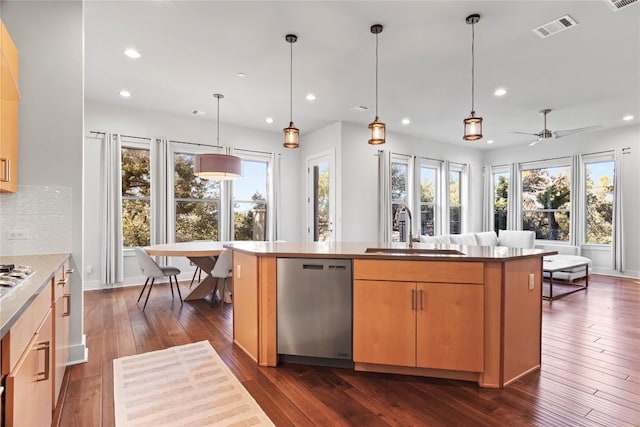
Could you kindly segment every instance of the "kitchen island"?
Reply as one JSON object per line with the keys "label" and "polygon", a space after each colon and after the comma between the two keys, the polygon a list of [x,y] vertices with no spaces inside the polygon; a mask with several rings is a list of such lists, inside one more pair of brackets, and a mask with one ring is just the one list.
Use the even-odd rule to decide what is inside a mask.
{"label": "kitchen island", "polygon": [[416,244],[410,249],[405,243],[351,242],[280,243],[258,242],[234,242],[224,246],[233,249],[234,299],[234,342],[261,366],[276,366],[278,362],[277,341],[277,258],[332,258],[353,260],[353,361],[355,370],[417,375],[474,381],[483,387],[501,387],[540,367],[541,347],[542,258],[555,252],[536,249],[523,249],[494,246],[481,246]]}

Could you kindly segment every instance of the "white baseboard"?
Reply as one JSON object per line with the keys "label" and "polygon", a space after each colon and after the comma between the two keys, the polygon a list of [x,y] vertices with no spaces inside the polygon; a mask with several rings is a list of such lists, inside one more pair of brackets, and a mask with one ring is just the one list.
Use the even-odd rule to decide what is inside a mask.
{"label": "white baseboard", "polygon": [[594,274],[598,274],[616,277],[636,279],[640,279],[640,271],[630,270],[626,270],[623,272],[621,272],[609,269],[597,268],[590,269],[590,273]]}
{"label": "white baseboard", "polygon": [[70,345],[69,350],[69,358],[67,364],[67,366],[83,363],[86,363],[88,360],[88,349],[86,346],[86,336],[84,333],[82,336],[82,342],[78,344],[74,345]]}
{"label": "white baseboard", "polygon": [[[115,284],[107,285],[97,280],[87,281],[85,280],[83,284],[85,291],[95,290],[99,290],[133,286],[138,286],[144,284],[146,280],[146,276],[134,276],[132,277],[127,277],[123,282]],[[186,272],[178,275],[178,280],[182,282],[187,281],[191,281],[193,274],[192,272]],[[168,283],[168,279],[161,279],[156,281],[156,283]]]}

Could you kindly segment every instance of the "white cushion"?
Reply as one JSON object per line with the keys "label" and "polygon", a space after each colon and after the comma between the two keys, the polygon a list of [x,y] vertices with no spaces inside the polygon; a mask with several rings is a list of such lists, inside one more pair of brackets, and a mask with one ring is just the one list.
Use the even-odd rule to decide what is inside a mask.
{"label": "white cushion", "polygon": [[419,241],[422,243],[439,244],[449,244],[450,240],[449,235],[433,236],[420,235]]}
{"label": "white cushion", "polygon": [[515,248],[525,248],[530,249],[534,248],[535,240],[535,232],[527,230],[528,231],[500,230],[498,240],[499,246],[503,246]]}
{"label": "white cushion", "polygon": [[494,230],[486,232],[475,233],[475,237],[478,245],[483,246],[498,246],[498,237]]}
{"label": "white cushion", "polygon": [[450,240],[452,244],[469,245],[477,245],[477,243],[476,238],[474,233],[467,233],[463,234],[454,234],[450,235]]}
{"label": "white cushion", "polygon": [[539,244],[538,242],[535,246],[536,249],[542,249],[547,250],[556,251],[560,254],[567,255],[579,255],[579,247],[565,244]]}

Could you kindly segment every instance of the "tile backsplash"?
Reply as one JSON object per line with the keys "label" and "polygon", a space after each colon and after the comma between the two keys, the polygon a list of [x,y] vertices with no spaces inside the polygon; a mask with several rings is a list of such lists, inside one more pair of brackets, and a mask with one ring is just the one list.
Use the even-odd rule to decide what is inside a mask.
{"label": "tile backsplash", "polygon": [[18,192],[11,194],[0,194],[0,255],[24,255],[48,253],[64,253],[71,252],[72,237],[72,191],[70,187],[45,186],[18,186]]}

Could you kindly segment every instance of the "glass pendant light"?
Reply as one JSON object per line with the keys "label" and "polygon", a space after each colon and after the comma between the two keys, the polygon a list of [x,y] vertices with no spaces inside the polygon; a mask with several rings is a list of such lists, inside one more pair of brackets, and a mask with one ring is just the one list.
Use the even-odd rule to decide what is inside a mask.
{"label": "glass pendant light", "polygon": [[[242,176],[242,161],[239,157],[231,155],[215,153],[196,154],[194,165],[195,175],[203,179],[212,180],[231,180],[236,179]],[[219,133],[219,109],[220,99],[225,97],[221,94],[213,94],[213,97],[217,99],[217,146],[220,150]]]}
{"label": "glass pendant light", "polygon": [[472,64],[471,71],[472,69],[471,94],[471,111],[469,116],[464,121],[464,134],[463,139],[467,141],[475,141],[482,138],[482,117],[475,117],[474,98],[474,88],[475,57],[474,55],[475,35],[474,26],[480,19],[480,14],[472,14],[466,18],[466,23],[472,25],[472,47],[471,51],[472,55]]}
{"label": "glass pendant light", "polygon": [[295,126],[292,119],[292,74],[293,76],[292,67],[292,49],[293,43],[297,42],[297,36],[293,34],[286,34],[285,39],[290,45],[290,123],[288,127],[284,129],[285,140],[284,144],[283,144],[285,148],[299,148],[299,130]]}
{"label": "glass pendant light", "polygon": [[376,87],[375,91],[376,95],[375,108],[375,116],[374,121],[370,123],[368,127],[371,131],[371,138],[367,142],[372,145],[380,145],[385,143],[385,124],[379,121],[378,114],[378,34],[382,32],[383,26],[379,24],[375,24],[370,27],[371,33],[376,35],[376,52],[375,83]]}

